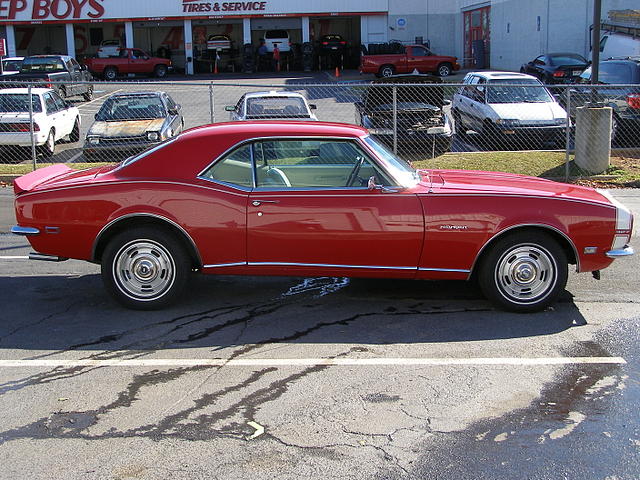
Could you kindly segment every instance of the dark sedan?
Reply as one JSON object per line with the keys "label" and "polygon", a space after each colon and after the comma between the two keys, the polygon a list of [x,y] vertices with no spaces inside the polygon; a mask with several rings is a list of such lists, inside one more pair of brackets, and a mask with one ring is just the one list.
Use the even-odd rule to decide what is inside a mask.
{"label": "dark sedan", "polygon": [[552,53],[541,55],[521,67],[520,72],[535,76],[540,79],[543,83],[548,84],[573,83],[587,67],[589,63],[585,58],[578,54],[570,53]]}
{"label": "dark sedan", "polygon": [[114,94],[107,99],[95,116],[95,121],[87,133],[84,149],[85,158],[108,161],[114,156],[127,156],[144,150],[180,133],[184,127],[184,121],[181,111],[181,106],[174,101],[167,93],[158,91]]}

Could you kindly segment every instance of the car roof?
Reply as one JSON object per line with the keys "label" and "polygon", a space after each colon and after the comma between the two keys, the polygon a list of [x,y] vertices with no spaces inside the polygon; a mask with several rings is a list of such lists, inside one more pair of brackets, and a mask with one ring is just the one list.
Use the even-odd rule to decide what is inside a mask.
{"label": "car roof", "polygon": [[349,137],[353,138],[367,136],[368,132],[365,128],[350,124],[310,121],[265,120],[253,121],[226,122],[197,127],[187,130],[179,136],[185,140],[216,134],[245,135],[249,138],[289,136],[302,137],[308,136],[313,137]]}
{"label": "car roof", "polygon": [[161,91],[143,91],[141,92],[129,92],[115,93],[110,96],[110,98],[113,97],[128,97],[157,96],[161,96],[165,93]]}
{"label": "car roof", "polygon": [[488,80],[493,79],[516,79],[521,78],[536,79],[536,77],[527,74],[511,72],[497,71],[475,71],[473,72],[469,72],[468,75],[474,75]]}
{"label": "car roof", "polygon": [[61,58],[67,60],[73,58],[67,55],[57,54],[49,54],[47,55],[33,55],[25,58]]}
{"label": "car roof", "polygon": [[13,61],[20,60],[24,60],[25,57],[21,57],[22,56],[18,57],[2,57],[2,61],[8,61],[6,60]]}
{"label": "car roof", "polygon": [[[0,94],[11,94],[9,93],[18,94],[29,94],[29,88],[23,87],[18,88],[14,88],[0,89]],[[41,94],[53,91],[52,89],[48,88],[31,88],[30,90],[32,94]]]}
{"label": "car roof", "polygon": [[259,97],[297,97],[305,99],[303,95],[297,92],[278,91],[272,90],[274,91],[267,91],[253,92],[245,94],[245,99]]}

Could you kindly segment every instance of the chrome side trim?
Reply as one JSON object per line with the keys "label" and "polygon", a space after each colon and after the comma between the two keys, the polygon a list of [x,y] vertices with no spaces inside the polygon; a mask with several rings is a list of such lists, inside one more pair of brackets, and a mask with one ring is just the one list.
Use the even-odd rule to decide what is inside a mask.
{"label": "chrome side trim", "polygon": [[611,250],[606,252],[606,256],[610,258],[618,258],[625,257],[633,255],[635,253],[632,247],[627,245],[622,249],[615,250]]}
{"label": "chrome side trim", "polygon": [[233,263],[217,264],[213,264],[203,265],[202,269],[203,268],[219,268],[237,266],[245,266],[248,264],[245,262],[235,262]]}
{"label": "chrome side trim", "polygon": [[42,254],[40,253],[34,252],[30,252],[28,256],[30,261],[31,260],[49,261],[54,262],[60,262],[68,260],[68,258],[66,257],[62,257],[55,255]]}
{"label": "chrome side trim", "polygon": [[133,213],[124,215],[113,220],[104,226],[102,228],[96,237],[92,248],[91,259],[94,260],[97,246],[103,233],[116,223],[127,218],[138,217],[151,217],[159,219],[168,223],[175,227],[188,239],[195,251],[199,265],[202,265],[202,259],[198,247],[193,239],[182,226],[168,218],[157,214],[143,213]]}
{"label": "chrome side trim", "polygon": [[[588,200],[580,199],[534,195],[499,193],[470,193],[466,192],[462,193],[442,193],[438,192],[437,195],[441,197],[461,197],[465,198],[470,197],[496,197],[519,198],[534,199],[549,200],[564,201],[584,204],[598,206],[611,209],[615,209],[616,207],[608,203]],[[418,193],[417,196],[427,196],[430,194],[424,193]]]}
{"label": "chrome side trim", "polygon": [[576,247],[572,240],[563,232],[557,228],[546,224],[517,224],[519,225],[514,225],[505,229],[495,233],[492,237],[487,240],[477,254],[471,267],[470,272],[473,271],[480,257],[488,245],[496,238],[509,231],[517,228],[530,227],[535,227],[549,229],[559,234],[568,241],[574,253],[576,260],[576,272],[580,272],[580,257]]}
{"label": "chrome side trim", "polygon": [[13,226],[11,229],[11,233],[14,234],[23,236],[27,236],[36,235],[40,234],[40,230],[36,228],[32,227]]}
{"label": "chrome side trim", "polygon": [[471,273],[471,270],[465,269],[457,269],[437,268],[418,268],[419,271],[424,271],[445,272],[466,273]]}
{"label": "chrome side trim", "polygon": [[325,264],[313,264],[289,262],[248,262],[247,266],[293,266],[314,267],[337,268],[369,269],[401,270],[416,270],[416,267],[396,266],[376,266],[354,265]]}

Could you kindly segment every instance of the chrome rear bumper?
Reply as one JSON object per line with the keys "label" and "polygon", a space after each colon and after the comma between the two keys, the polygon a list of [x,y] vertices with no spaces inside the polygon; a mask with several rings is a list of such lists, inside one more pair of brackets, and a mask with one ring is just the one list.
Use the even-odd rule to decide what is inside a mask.
{"label": "chrome rear bumper", "polygon": [[634,254],[634,250],[631,246],[627,245],[623,249],[611,250],[606,252],[606,256],[610,258],[619,258],[633,255]]}
{"label": "chrome rear bumper", "polygon": [[40,230],[36,228],[30,227],[13,226],[11,229],[11,233],[18,235],[25,236],[36,235],[40,234]]}

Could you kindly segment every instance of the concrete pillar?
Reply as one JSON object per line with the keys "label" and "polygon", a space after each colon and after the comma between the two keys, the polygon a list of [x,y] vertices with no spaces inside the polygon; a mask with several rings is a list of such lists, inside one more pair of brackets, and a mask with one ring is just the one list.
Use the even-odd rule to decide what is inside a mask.
{"label": "concrete pillar", "polygon": [[575,164],[580,168],[592,173],[596,174],[604,172],[609,166],[611,147],[612,107],[577,107],[576,113],[575,158]]}
{"label": "concrete pillar", "polygon": [[361,44],[366,45],[368,44],[368,16],[362,14],[360,18],[361,22],[361,29],[360,27],[361,35]]}
{"label": "concrete pillar", "polygon": [[134,42],[133,23],[131,22],[125,22],[125,47],[128,48],[134,48]]}
{"label": "concrete pillar", "polygon": [[302,41],[303,43],[311,41],[310,40],[310,26],[309,17],[302,17]]}
{"label": "concrete pillar", "polygon": [[75,58],[76,54],[75,47],[75,41],[74,28],[73,24],[65,24],[66,41],[67,49],[67,55],[71,56],[71,57]]}
{"label": "concrete pillar", "polygon": [[251,44],[252,39],[251,38],[251,22],[250,18],[243,18],[243,44]]}
{"label": "concrete pillar", "polygon": [[13,25],[6,25],[5,28],[6,35],[7,51],[8,55],[13,57],[17,56],[16,48],[15,33]]}
{"label": "concrete pillar", "polygon": [[184,22],[184,35],[185,65],[185,73],[188,75],[194,75],[193,43],[192,23],[190,19],[186,19]]}

